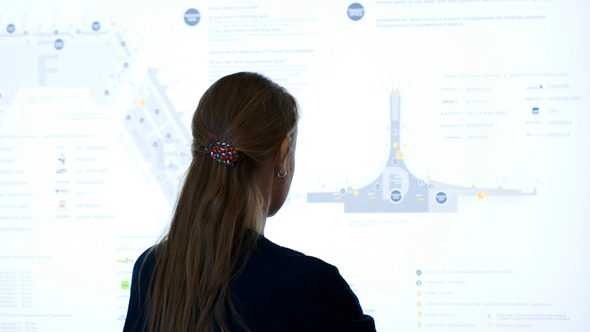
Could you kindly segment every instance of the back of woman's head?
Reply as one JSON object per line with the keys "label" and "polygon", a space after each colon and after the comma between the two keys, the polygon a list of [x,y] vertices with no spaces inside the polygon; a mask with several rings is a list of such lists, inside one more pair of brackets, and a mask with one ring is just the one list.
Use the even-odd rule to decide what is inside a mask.
{"label": "back of woman's head", "polygon": [[[286,137],[294,140],[298,118],[297,106],[294,98],[281,87],[263,76],[253,73],[237,73],[222,78],[213,84],[202,96],[192,122],[193,143],[192,148],[193,160],[188,170],[167,238],[157,248],[157,261],[152,283],[150,325],[151,331],[183,331],[188,330],[209,331],[216,325],[225,331],[228,327],[228,320],[237,318],[236,310],[233,306],[230,293],[231,283],[239,271],[238,262],[253,245],[255,237],[250,229],[262,232],[269,203],[258,185],[257,173],[273,161]],[[212,158],[210,149],[212,140],[232,146],[237,152],[237,160],[231,165],[220,163]],[[231,317],[225,311],[226,306],[230,308]],[[292,149],[286,157],[292,157]]]}
{"label": "back of woman's head", "polygon": [[264,158],[275,152],[285,137],[294,133],[298,118],[295,99],[281,87],[259,74],[243,72],[223,77],[212,85],[203,95],[193,118],[192,129],[194,139],[193,148],[193,156],[198,151],[202,151],[210,137],[226,140],[237,147],[245,156],[244,161],[248,164],[253,161],[262,162]]}

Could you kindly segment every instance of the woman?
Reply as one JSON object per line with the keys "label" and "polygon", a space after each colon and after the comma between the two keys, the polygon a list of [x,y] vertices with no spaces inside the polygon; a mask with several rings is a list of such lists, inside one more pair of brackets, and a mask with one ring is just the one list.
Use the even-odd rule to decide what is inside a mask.
{"label": "woman", "polygon": [[364,315],[357,299],[336,268],[320,260],[274,244],[263,236],[266,218],[275,214],[285,201],[293,177],[298,114],[296,100],[281,87],[261,75],[250,73],[237,73],[220,79],[205,92],[195,112],[192,124],[193,141],[192,148],[193,160],[188,170],[167,237],[141,255],[134,266],[130,301],[124,331],[375,331],[373,319]]}

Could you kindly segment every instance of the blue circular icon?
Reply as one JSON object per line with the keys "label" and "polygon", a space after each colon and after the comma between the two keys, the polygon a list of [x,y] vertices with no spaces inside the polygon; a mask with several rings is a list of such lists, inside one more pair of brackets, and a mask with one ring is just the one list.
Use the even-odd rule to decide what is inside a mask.
{"label": "blue circular icon", "polygon": [[186,24],[190,26],[194,26],[198,24],[200,20],[201,16],[198,10],[193,8],[191,8],[186,11],[184,15],[184,20]]}
{"label": "blue circular icon", "polygon": [[350,19],[354,21],[357,21],[363,18],[365,11],[364,7],[361,4],[357,3],[353,3],[348,7],[347,12],[347,14]]}
{"label": "blue circular icon", "polygon": [[392,130],[392,135],[394,136],[398,136],[399,134],[399,129],[395,128]]}
{"label": "blue circular icon", "polygon": [[105,90],[104,92],[105,96],[107,96],[111,93],[110,92],[109,90]]}
{"label": "blue circular icon", "polygon": [[417,280],[416,283],[417,286],[421,286],[422,285],[422,281],[421,280]]}
{"label": "blue circular icon", "polygon": [[379,183],[375,183],[374,185],[374,189],[377,190],[381,190],[381,184]]}
{"label": "blue circular icon", "polygon": [[131,120],[131,116],[129,115],[127,115],[126,118],[126,120]]}
{"label": "blue circular icon", "polygon": [[154,113],[157,115],[160,113],[159,109],[155,109]]}
{"label": "blue circular icon", "polygon": [[398,165],[399,164],[399,160],[396,158],[395,157],[392,161],[393,166],[394,165]]}
{"label": "blue circular icon", "polygon": [[101,27],[100,23],[97,21],[96,21],[92,23],[92,30],[97,31],[99,31]]}
{"label": "blue circular icon", "polygon": [[123,47],[127,46],[126,45],[126,44],[123,40],[121,43],[122,48]]}
{"label": "blue circular icon", "polygon": [[419,187],[420,186],[424,186],[425,185],[425,181],[422,179],[421,178],[418,182]]}
{"label": "blue circular icon", "polygon": [[7,27],[7,32],[9,33],[13,33],[15,30],[15,25],[13,24],[9,24]]}
{"label": "blue circular icon", "polygon": [[340,194],[343,195],[347,194],[346,193],[346,189],[345,188],[341,188],[340,190]]}
{"label": "blue circular icon", "polygon": [[126,62],[123,64],[124,68],[128,68],[129,66],[130,65]]}
{"label": "blue circular icon", "polygon": [[158,147],[158,143],[157,142],[153,142],[153,147],[156,147],[154,148]]}
{"label": "blue circular icon", "polygon": [[61,39],[56,39],[54,43],[54,47],[58,50],[64,49],[63,48],[65,44],[63,40]]}
{"label": "blue circular icon", "polygon": [[59,33],[58,29],[57,31],[56,29],[54,32],[54,35],[58,35]]}
{"label": "blue circular icon", "polygon": [[422,271],[421,270],[417,270],[416,273],[419,277],[422,273]]}
{"label": "blue circular icon", "polygon": [[391,201],[396,204],[402,201],[403,196],[400,190],[396,189],[395,189],[391,191],[390,196]]}
{"label": "blue circular icon", "polygon": [[166,136],[167,139],[171,139],[172,137],[173,136],[169,133],[167,133]]}
{"label": "blue circular icon", "polygon": [[145,121],[145,120],[143,117],[139,119],[139,121],[140,123],[144,123]]}
{"label": "blue circular icon", "polygon": [[429,183],[428,188],[431,190],[435,189],[435,185],[434,184],[430,184]]}
{"label": "blue circular icon", "polygon": [[438,192],[435,197],[437,203],[442,204],[446,203],[448,198],[447,197],[446,193],[442,192]]}

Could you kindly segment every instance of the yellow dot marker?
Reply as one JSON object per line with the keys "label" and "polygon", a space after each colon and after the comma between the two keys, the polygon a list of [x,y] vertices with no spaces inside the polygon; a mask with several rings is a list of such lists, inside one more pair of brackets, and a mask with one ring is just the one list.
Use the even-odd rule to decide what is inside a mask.
{"label": "yellow dot marker", "polygon": [[143,98],[142,100],[141,98],[140,103],[142,106],[146,106],[146,102]]}
{"label": "yellow dot marker", "polygon": [[355,197],[356,195],[358,198],[359,195],[359,191],[354,191],[353,195],[354,194]]}
{"label": "yellow dot marker", "polygon": [[477,195],[478,199],[483,199],[485,197],[483,193],[482,192],[478,192]]}
{"label": "yellow dot marker", "polygon": [[403,158],[403,154],[399,149],[396,154],[397,158],[401,158],[399,159]]}
{"label": "yellow dot marker", "polygon": [[394,142],[393,144],[393,148],[397,149],[399,147],[399,143],[398,142]]}

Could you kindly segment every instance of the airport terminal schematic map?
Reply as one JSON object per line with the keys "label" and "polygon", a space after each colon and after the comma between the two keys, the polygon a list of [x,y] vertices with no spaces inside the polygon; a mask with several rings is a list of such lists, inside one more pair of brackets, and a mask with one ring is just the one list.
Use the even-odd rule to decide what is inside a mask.
{"label": "airport terminal schematic map", "polygon": [[523,193],[519,190],[498,188],[481,188],[456,186],[435,181],[427,181],[417,178],[409,171],[405,165],[400,147],[401,132],[400,109],[400,92],[394,91],[390,95],[391,133],[391,152],[388,163],[380,177],[367,186],[356,190],[351,187],[342,189],[338,192],[328,193],[309,193],[307,197],[308,202],[323,202],[344,203],[345,212],[457,212],[458,196],[476,196],[481,199],[494,195],[503,196],[509,196],[530,195],[535,193]]}
{"label": "airport terminal schematic map", "polygon": [[[0,331],[120,331],[125,320],[134,259],[157,240],[166,228],[191,158],[190,119],[200,96],[212,82],[235,71],[259,71],[284,86],[299,99],[301,117],[297,147],[297,170],[287,203],[264,231],[271,240],[335,264],[358,296],[365,312],[374,317],[379,331],[474,331],[482,329],[509,331],[585,331],[590,321],[583,312],[590,304],[590,269],[586,263],[589,209],[579,201],[590,182],[586,168],[590,141],[590,105],[583,94],[588,90],[590,46],[579,42],[590,33],[590,5],[550,0],[400,1],[275,3],[271,1],[172,2],[151,7],[139,1],[92,6],[61,0],[51,4],[38,1],[10,4],[0,15]],[[366,158],[356,155],[357,141],[370,146]],[[327,150],[327,157],[312,153],[315,148]]]}

